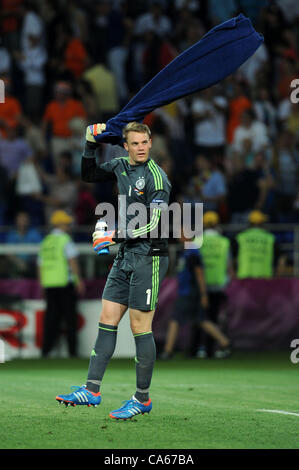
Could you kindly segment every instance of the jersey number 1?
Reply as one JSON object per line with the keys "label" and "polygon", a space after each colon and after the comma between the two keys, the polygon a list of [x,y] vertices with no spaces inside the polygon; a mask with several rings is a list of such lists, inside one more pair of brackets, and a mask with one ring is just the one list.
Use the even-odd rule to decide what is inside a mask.
{"label": "jersey number 1", "polygon": [[151,294],[151,289],[147,289],[146,292],[147,297],[146,304],[148,305],[150,304]]}

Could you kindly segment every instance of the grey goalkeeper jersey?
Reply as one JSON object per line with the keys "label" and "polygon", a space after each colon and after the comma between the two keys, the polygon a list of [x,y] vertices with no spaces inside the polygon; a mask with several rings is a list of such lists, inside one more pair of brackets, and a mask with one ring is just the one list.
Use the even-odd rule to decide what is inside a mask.
{"label": "grey goalkeeper jersey", "polygon": [[161,231],[161,222],[163,218],[163,211],[167,210],[171,189],[171,185],[164,171],[150,158],[142,164],[134,165],[129,165],[129,157],[125,157],[115,158],[108,162],[97,164],[96,158],[86,158],[83,156],[82,161],[81,172],[82,180],[90,182],[98,182],[108,180],[116,180],[118,185],[120,206],[119,211],[120,226],[118,227],[119,233],[119,239],[123,241],[123,246],[125,249],[135,253],[155,256],[167,255],[168,251],[168,241]]}

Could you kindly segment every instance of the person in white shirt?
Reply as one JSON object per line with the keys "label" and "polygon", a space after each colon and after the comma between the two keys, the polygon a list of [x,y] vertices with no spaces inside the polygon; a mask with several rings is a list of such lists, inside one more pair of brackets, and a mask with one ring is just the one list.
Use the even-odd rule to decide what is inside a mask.
{"label": "person in white shirt", "polygon": [[167,16],[163,14],[163,10],[159,1],[154,1],[149,12],[143,14],[138,17],[135,23],[135,29],[134,31],[135,35],[142,35],[148,31],[155,31],[156,34],[160,36],[165,36],[171,33],[172,27],[171,22]]}
{"label": "person in white shirt", "polygon": [[192,116],[194,121],[194,143],[196,153],[203,153],[208,156],[223,156],[226,143],[226,112],[228,104],[226,98],[220,95],[216,94],[216,87],[212,87],[205,90],[195,97],[192,102],[191,107]]}
{"label": "person in white shirt", "polygon": [[45,66],[48,58],[46,49],[43,45],[41,36],[33,34],[29,34],[27,38],[28,42],[28,46],[24,48],[22,52],[18,54],[19,61],[19,65],[24,74],[25,94],[25,113],[32,118],[40,118],[43,108],[43,104],[44,98],[43,94],[46,81],[45,72]]}
{"label": "person in white shirt", "polygon": [[250,140],[251,148],[252,152],[257,152],[265,150],[268,148],[270,141],[267,128],[265,124],[255,118],[255,114],[252,108],[244,111],[241,117],[241,124],[236,128],[232,145],[234,151],[242,153],[244,149],[244,145],[247,145]]}

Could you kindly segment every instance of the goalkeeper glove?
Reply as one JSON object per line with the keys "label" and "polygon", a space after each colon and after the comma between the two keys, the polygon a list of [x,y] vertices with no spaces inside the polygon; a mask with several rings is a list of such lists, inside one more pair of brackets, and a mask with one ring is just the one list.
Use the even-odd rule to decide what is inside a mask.
{"label": "goalkeeper glove", "polygon": [[93,234],[93,247],[94,251],[98,254],[105,248],[115,244],[116,243],[113,239],[113,238],[115,234],[115,230],[111,230],[103,233],[102,231],[95,231]]}
{"label": "goalkeeper glove", "polygon": [[86,141],[90,143],[96,144],[97,142],[97,136],[101,134],[106,128],[106,124],[102,123],[103,124],[98,123],[97,124],[93,124],[88,126],[86,129]]}

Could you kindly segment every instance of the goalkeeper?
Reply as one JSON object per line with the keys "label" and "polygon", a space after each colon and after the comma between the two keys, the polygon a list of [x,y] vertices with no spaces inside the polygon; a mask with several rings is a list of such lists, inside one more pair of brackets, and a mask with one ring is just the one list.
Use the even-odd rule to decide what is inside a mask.
{"label": "goalkeeper", "polygon": [[118,324],[129,307],[130,323],[136,346],[136,392],[122,407],[109,413],[111,418],[126,419],[141,413],[150,412],[152,405],[149,392],[156,355],[156,349],[152,329],[152,324],[160,286],[168,268],[168,240],[161,237],[161,213],[164,203],[168,205],[171,186],[165,173],[149,156],[151,145],[151,132],[147,125],[131,121],[123,130],[124,147],[128,155],[98,165],[95,154],[98,146],[97,138],[105,129],[105,124],[95,124],[87,127],[86,142],[82,159],[81,176],[85,182],[117,181],[120,196],[126,196],[126,205],[138,202],[146,206],[147,220],[133,230],[128,229],[129,221],[136,216],[124,214],[124,208],[120,205],[121,225],[118,231],[111,230],[104,233],[95,231],[93,234],[94,250],[99,253],[102,249],[116,243],[120,243],[119,250],[107,279],[102,298],[102,310],[100,315],[98,334],[90,359],[86,385],[77,388],[74,392],[67,395],[59,395],[55,398],[60,402],[73,405],[98,405],[101,401],[100,387],[107,366],[115,350]]}

